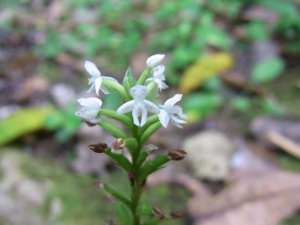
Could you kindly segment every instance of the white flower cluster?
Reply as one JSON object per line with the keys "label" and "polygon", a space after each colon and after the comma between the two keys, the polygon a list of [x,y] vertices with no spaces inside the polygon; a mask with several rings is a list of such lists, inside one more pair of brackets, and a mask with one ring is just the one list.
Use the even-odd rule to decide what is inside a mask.
{"label": "white flower cluster", "polygon": [[[158,115],[159,120],[164,127],[167,127],[170,121],[176,126],[182,128],[181,123],[187,123],[183,120],[188,118],[182,111],[182,107],[174,105],[183,98],[181,94],[177,94],[173,97],[169,99],[162,105],[157,105],[146,99],[148,92],[147,86],[138,84],[130,89],[130,94],[133,99],[120,106],[117,110],[117,114],[124,114],[132,111],[132,116],[134,124],[141,127],[146,123],[148,112],[150,112]],[[165,66],[161,64],[164,58],[164,55],[158,54],[148,58],[146,62],[147,67],[151,69],[151,78],[146,79],[145,84],[149,84],[151,82],[155,82],[159,92],[168,87],[165,83],[165,74],[164,76]],[[83,98],[77,99],[80,105],[84,106],[81,110],[75,113],[75,115],[82,117],[84,121],[95,125],[99,119],[99,112],[101,108],[102,102],[100,99],[93,97],[89,98]],[[95,91],[98,96],[100,90],[105,94],[109,94],[108,88],[102,82],[106,79],[115,82],[119,82],[112,77],[101,76],[100,72],[94,63],[87,61],[85,63],[85,68],[92,77],[88,80],[91,86],[88,92]]]}

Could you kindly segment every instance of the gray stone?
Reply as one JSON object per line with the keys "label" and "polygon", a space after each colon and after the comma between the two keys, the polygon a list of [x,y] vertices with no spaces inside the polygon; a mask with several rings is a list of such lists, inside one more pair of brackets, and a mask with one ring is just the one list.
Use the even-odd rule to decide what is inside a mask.
{"label": "gray stone", "polygon": [[211,180],[222,180],[226,179],[229,173],[230,159],[234,151],[234,146],[231,140],[222,133],[214,131],[205,131],[197,134],[186,139],[183,144],[183,149],[188,153],[187,160],[191,166],[195,174],[199,178],[205,178]]}

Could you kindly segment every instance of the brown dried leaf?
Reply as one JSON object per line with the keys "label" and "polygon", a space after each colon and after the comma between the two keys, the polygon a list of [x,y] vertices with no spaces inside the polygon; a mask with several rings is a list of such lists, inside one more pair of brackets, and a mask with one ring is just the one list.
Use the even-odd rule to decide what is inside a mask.
{"label": "brown dried leaf", "polygon": [[277,224],[295,211],[300,208],[300,175],[298,174],[286,172],[271,172],[269,173],[265,173],[258,177],[254,177],[239,181],[235,183],[216,196],[209,197],[199,196],[191,200],[189,204],[189,212],[195,219],[197,225],[272,225]]}

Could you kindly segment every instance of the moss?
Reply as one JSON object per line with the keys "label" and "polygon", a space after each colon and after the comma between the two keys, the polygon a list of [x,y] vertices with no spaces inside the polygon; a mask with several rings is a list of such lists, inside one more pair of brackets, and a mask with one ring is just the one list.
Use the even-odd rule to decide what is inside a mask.
{"label": "moss", "polygon": [[[43,207],[39,209],[39,213],[48,220],[50,204],[52,200],[57,199],[61,200],[63,211],[57,220],[58,224],[67,225],[79,225],[104,224],[105,219],[112,218],[116,221],[116,216],[113,204],[109,201],[104,192],[95,187],[92,183],[92,178],[88,176],[83,176],[77,175],[67,170],[60,165],[50,160],[33,159],[30,156],[24,155],[21,165],[25,174],[34,179],[43,181],[48,180],[52,182],[50,190],[47,195],[45,203]],[[150,203],[162,209],[167,216],[171,210],[185,211],[186,201],[189,197],[188,193],[183,187],[166,185],[159,185],[146,190],[141,200],[142,203]],[[127,179],[127,175],[120,171],[116,171],[102,178],[106,183],[128,196],[130,192],[130,185]],[[184,219],[179,219],[160,223],[163,225],[179,225],[184,224]]]}
{"label": "moss", "polygon": [[79,176],[74,174],[51,160],[34,160],[28,156],[24,156],[22,159],[22,168],[25,174],[29,175],[32,178],[39,180],[49,180],[52,182],[50,190],[47,195],[44,207],[40,208],[39,213],[45,218],[49,217],[49,209],[51,201],[58,198],[61,201],[63,210],[61,215],[57,219],[57,223],[65,225],[81,225],[104,224],[105,219],[114,216],[112,206],[107,200],[103,192],[97,188],[92,183],[92,178],[87,176]]}

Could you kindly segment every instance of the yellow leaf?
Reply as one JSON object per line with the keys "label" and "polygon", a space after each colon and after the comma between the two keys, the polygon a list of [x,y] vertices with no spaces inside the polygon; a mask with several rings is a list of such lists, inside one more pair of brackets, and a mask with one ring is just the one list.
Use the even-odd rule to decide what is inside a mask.
{"label": "yellow leaf", "polygon": [[223,52],[205,56],[198,62],[194,64],[185,71],[181,80],[180,87],[180,92],[184,94],[188,93],[197,88],[205,81],[210,78],[224,71],[229,69],[233,66],[234,60],[232,56],[230,54]]}

